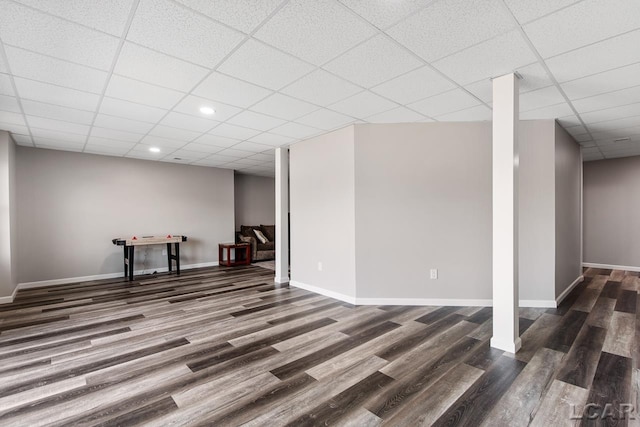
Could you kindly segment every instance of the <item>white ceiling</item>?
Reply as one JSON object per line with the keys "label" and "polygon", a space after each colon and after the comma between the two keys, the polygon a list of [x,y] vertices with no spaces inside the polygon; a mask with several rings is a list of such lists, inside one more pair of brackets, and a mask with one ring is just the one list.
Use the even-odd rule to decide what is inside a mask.
{"label": "white ceiling", "polygon": [[[356,122],[409,122],[491,120],[491,77],[514,71],[521,73],[521,119],[556,118],[583,145],[585,160],[640,155],[640,2],[634,0],[113,0],[0,0],[0,129],[10,130],[20,145],[228,168],[256,175],[274,175],[273,149]],[[217,114],[208,117],[199,112],[201,106],[213,106]],[[150,153],[149,147],[160,147],[160,153]]]}

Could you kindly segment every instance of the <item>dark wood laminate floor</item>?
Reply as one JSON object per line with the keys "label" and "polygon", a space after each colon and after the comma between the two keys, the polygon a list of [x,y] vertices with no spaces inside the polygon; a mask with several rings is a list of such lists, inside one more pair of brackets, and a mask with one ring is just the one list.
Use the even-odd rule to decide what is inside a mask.
{"label": "dark wood laminate floor", "polygon": [[[182,276],[143,276],[131,283],[120,280],[92,282],[20,291],[14,304],[0,306],[0,425],[88,425],[249,425],[253,426],[306,425],[485,425],[490,426],[627,425],[626,405],[638,402],[638,293],[640,282],[637,273],[588,269],[584,280],[558,309],[521,309],[522,349],[515,357],[489,347],[492,314],[489,308],[365,306],[356,307],[299,289],[273,286],[273,272],[257,266],[216,268],[186,271]],[[592,404],[588,414],[604,417],[579,419],[587,402]]]}

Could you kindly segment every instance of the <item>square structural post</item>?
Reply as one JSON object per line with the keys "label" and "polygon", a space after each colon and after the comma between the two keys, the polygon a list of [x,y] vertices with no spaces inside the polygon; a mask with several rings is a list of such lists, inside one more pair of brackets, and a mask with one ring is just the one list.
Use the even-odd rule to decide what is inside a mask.
{"label": "square structural post", "polygon": [[519,77],[515,74],[509,74],[493,79],[493,132],[492,141],[493,153],[493,185],[493,335],[491,339],[491,347],[516,354],[520,347],[518,311],[519,307],[518,281],[518,226],[519,222],[518,201],[518,170],[519,166],[518,135],[519,109]]}
{"label": "square structural post", "polygon": [[276,256],[276,263],[275,283],[289,283],[289,153],[288,148],[276,148],[275,159],[276,164],[275,187],[275,194],[276,242],[275,246]]}

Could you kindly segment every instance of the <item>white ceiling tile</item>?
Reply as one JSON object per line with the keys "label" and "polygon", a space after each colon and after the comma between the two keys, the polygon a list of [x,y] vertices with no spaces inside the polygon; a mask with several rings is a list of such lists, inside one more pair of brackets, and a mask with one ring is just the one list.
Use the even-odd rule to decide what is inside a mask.
{"label": "white ceiling tile", "polygon": [[372,91],[402,104],[406,104],[453,89],[456,85],[445,78],[438,72],[427,66],[426,66],[395,78],[372,88]]}
{"label": "white ceiling tile", "polygon": [[131,43],[126,42],[123,47],[114,70],[114,73],[164,87],[184,92],[188,92],[208,74],[208,69],[151,50]]}
{"label": "white ceiling tile", "polygon": [[341,0],[339,1],[379,28],[384,29],[404,18],[414,13],[423,7],[429,4],[433,0],[396,1],[391,1],[379,0],[375,1],[367,0]]}
{"label": "white ceiling tile", "polygon": [[[604,132],[612,132],[612,137],[618,137],[619,133],[624,135],[628,132],[627,129],[632,128],[636,128],[640,126],[640,116],[632,116],[634,117],[619,118],[612,120],[594,123],[588,123],[586,124],[589,130],[595,138],[595,135]],[[599,134],[598,139],[602,137]]]}
{"label": "white ceiling tile", "polygon": [[578,112],[583,113],[630,104],[640,100],[640,85],[633,87],[624,89],[577,100],[572,102],[572,103]]}
{"label": "white ceiling tile", "polygon": [[0,74],[0,95],[12,96],[16,96],[15,95],[12,84],[10,78],[10,76],[6,74]]}
{"label": "white ceiling tile", "polygon": [[321,65],[376,33],[373,27],[333,0],[292,0],[255,33],[255,37],[271,45],[281,49],[316,65]]}
{"label": "white ceiling tile", "polygon": [[200,144],[226,148],[230,147],[236,144],[241,140],[238,139],[230,138],[222,136],[210,134],[203,134],[193,142]]}
{"label": "white ceiling tile", "polygon": [[601,160],[605,158],[599,153],[591,153],[587,155],[584,155],[583,157],[583,161],[590,161]]}
{"label": "white ceiling tile", "polygon": [[151,146],[159,147],[163,149],[161,152],[166,153],[172,149],[174,150],[182,147],[186,145],[187,141],[182,141],[174,139],[164,138],[159,136],[153,135],[147,135],[139,141],[140,143]]}
{"label": "white ceiling tile", "polygon": [[325,65],[323,68],[340,76],[350,81],[368,88],[377,85],[423,65],[421,61],[384,35],[378,35]]}
{"label": "white ceiling tile", "polygon": [[120,76],[114,75],[111,78],[105,95],[111,97],[125,100],[155,107],[169,109],[173,107],[184,95],[183,93],[170,89],[163,88],[146,83]]}
{"label": "white ceiling tile", "polygon": [[329,73],[321,69],[318,69],[283,89],[281,92],[317,105],[326,106],[333,103],[362,91],[362,88],[355,85]]}
{"label": "white ceiling tile", "polygon": [[36,128],[76,134],[86,136],[89,132],[90,126],[45,118],[32,116],[26,116],[27,122],[31,128]]}
{"label": "white ceiling tile", "polygon": [[210,134],[224,137],[233,139],[242,140],[248,139],[260,133],[261,132],[257,130],[226,123],[221,124],[209,132]]}
{"label": "white ceiling tile", "polygon": [[323,130],[331,130],[353,122],[357,119],[326,109],[321,109],[298,119],[296,122]]}
{"label": "white ceiling tile", "polygon": [[625,149],[618,150],[604,153],[604,157],[608,159],[619,158],[624,157],[635,156],[640,155],[640,146],[636,146],[638,147],[632,147]]}
{"label": "white ceiling tile", "polygon": [[312,66],[304,62],[257,41],[250,39],[245,43],[228,59],[219,67],[219,71],[224,73],[261,86],[277,90],[299,78],[313,70]]}
{"label": "white ceiling tile", "polygon": [[[297,123],[290,122],[277,128],[273,129],[271,133],[278,135],[282,135],[288,137],[296,139],[302,139],[317,135],[323,132],[323,131],[304,125]],[[253,138],[252,138],[252,141],[260,142]]]}
{"label": "white ceiling tile", "polygon": [[6,0],[0,0],[0,7],[0,36],[5,44],[20,47],[44,54],[105,70],[109,69],[116,53],[119,42],[118,38],[96,31],[81,26],[17,4]]}
{"label": "white ceiling tile", "polygon": [[105,114],[153,123],[155,123],[163,117],[167,112],[167,110],[113,98],[104,97],[100,107],[100,112]]}
{"label": "white ceiling tile", "polygon": [[567,116],[561,117],[557,119],[558,123],[565,127],[579,126],[581,125],[581,121],[580,120],[575,114],[572,114]]}
{"label": "white ceiling tile", "polygon": [[175,128],[167,126],[161,125],[156,125],[149,133],[149,135],[159,136],[158,137],[174,139],[179,141],[183,141],[183,145],[199,137],[203,132],[196,132],[188,130]]}
{"label": "white ceiling tile", "polygon": [[0,119],[0,129],[10,132],[13,134],[27,134],[29,133],[29,129],[25,126],[17,124],[10,123],[1,121]]}
{"label": "white ceiling tile", "polygon": [[216,72],[214,72],[197,87],[193,90],[193,94],[209,99],[244,108],[249,107],[272,93],[272,91]]}
{"label": "white ceiling tile", "polygon": [[448,113],[463,110],[481,103],[479,101],[461,89],[456,89],[417,102],[409,105],[411,108],[427,116],[432,117],[439,116]]}
{"label": "white ceiling tile", "polygon": [[102,0],[66,0],[62,2],[49,0],[17,0],[21,3],[39,9],[48,13],[120,37],[124,30],[129,15],[131,10],[132,0],[110,0],[107,3]]}
{"label": "white ceiling tile", "polygon": [[63,121],[87,125],[91,125],[94,117],[94,113],[55,105],[42,103],[28,100],[22,100],[22,105],[26,115],[36,116]]}
{"label": "white ceiling tile", "polygon": [[577,2],[581,0],[537,0],[533,1],[529,0],[505,0],[506,4],[520,23],[523,24],[553,12]]}
{"label": "white ceiling tile", "polygon": [[596,123],[606,121],[635,116],[640,116],[640,103],[636,103],[623,106],[586,113],[582,113],[581,116],[583,120],[586,124]]}
{"label": "white ceiling tile", "polygon": [[565,127],[565,130],[570,134],[575,137],[579,135],[587,134],[587,130],[584,126],[580,125],[577,126]]}
{"label": "white ceiling tile", "polygon": [[599,148],[594,146],[595,147],[584,148],[581,150],[584,156],[584,154],[600,153],[600,149]]}
{"label": "white ceiling tile", "polygon": [[90,136],[87,141],[87,146],[91,145],[95,146],[112,147],[125,148],[128,150],[133,148],[137,144],[134,142],[122,141],[92,136]]}
{"label": "white ceiling tile", "polygon": [[591,133],[594,140],[598,141],[599,145],[601,140],[612,140],[616,139],[629,137],[640,134],[640,126],[616,128],[622,124],[618,123],[613,123],[613,125],[610,124],[606,129],[600,130],[593,130]]}
{"label": "white ceiling tile", "polygon": [[91,130],[91,136],[100,138],[116,140],[130,142],[137,142],[141,139],[142,135],[140,134],[105,128],[93,126]]}
{"label": "white ceiling tile", "polygon": [[216,153],[216,155],[225,156],[229,156],[237,158],[243,158],[252,155],[253,153],[248,151],[240,150],[236,149],[233,147],[224,150],[218,153]]}
{"label": "white ceiling tile", "polygon": [[261,144],[252,142],[244,141],[232,147],[233,149],[251,152],[252,153],[260,153],[273,148],[269,145]]}
{"label": "white ceiling tile", "polygon": [[13,124],[22,126],[26,126],[23,115],[19,113],[4,111],[0,111],[0,122],[7,124]]}
{"label": "white ceiling tile", "polygon": [[511,31],[447,57],[439,61],[432,63],[435,67],[454,80],[463,85],[492,77],[496,77],[513,71],[520,67],[536,62],[537,58],[528,46],[518,31]]}
{"label": "white ceiling tile", "polygon": [[410,17],[394,26],[387,31],[390,35],[427,60],[431,62],[505,32],[514,27],[514,23],[510,15],[501,4],[499,0],[443,0],[436,2]]}
{"label": "white ceiling tile", "polygon": [[63,140],[58,140],[38,137],[34,137],[34,145],[38,148],[58,150],[67,151],[71,151],[80,152],[84,149],[84,144],[80,143],[74,143],[69,141]]}
{"label": "white ceiling tile", "polygon": [[250,32],[255,28],[275,10],[282,0],[236,0],[232,1],[224,0],[177,0],[177,1],[214,19],[246,33]]}
{"label": "white ceiling tile", "polygon": [[523,120],[546,119],[554,119],[567,116],[573,114],[573,111],[570,106],[566,103],[565,103],[555,105],[520,113],[520,119]]}
{"label": "white ceiling tile", "polygon": [[486,103],[490,104],[492,103],[493,91],[492,81],[489,79],[484,79],[472,84],[464,86],[465,91],[466,90]]}
{"label": "white ceiling tile", "polygon": [[183,149],[191,151],[204,153],[211,154],[218,152],[224,149],[224,147],[217,146],[192,142],[184,146]]}
{"label": "white ceiling tile", "polygon": [[[598,146],[603,147],[610,145],[616,145],[620,143],[619,138],[609,138],[607,139],[600,139],[595,141]],[[635,128],[636,134],[630,133],[626,134],[629,140],[627,141],[632,142],[640,143],[640,128]]]}
{"label": "white ceiling tile", "polygon": [[51,141],[58,141],[62,144],[77,145],[83,146],[86,140],[86,135],[77,134],[46,129],[35,128],[31,128],[31,134],[33,135],[35,144],[36,143],[37,145],[39,140],[42,145],[42,140],[45,139]]}
{"label": "white ceiling tile", "polygon": [[0,56],[0,73],[9,73],[7,65],[4,60],[2,56]]}
{"label": "white ceiling tile", "polygon": [[67,107],[90,111],[95,111],[100,98],[98,95],[38,82],[16,77],[14,80],[19,94],[22,99],[29,99],[41,102],[59,105]]}
{"label": "white ceiling tile", "polygon": [[11,135],[14,140],[16,144],[23,146],[33,146],[33,142],[30,136],[28,135],[13,134]]}
{"label": "white ceiling tile", "polygon": [[191,62],[209,67],[215,67],[244,37],[241,33],[216,23],[209,19],[188,10],[168,0],[141,0],[126,39]]}
{"label": "white ceiling tile", "polygon": [[262,165],[264,163],[260,161],[255,159],[247,158],[241,158],[231,163],[233,163],[237,165],[243,165],[247,166],[247,169],[254,167],[258,165]]}
{"label": "white ceiling tile", "polygon": [[[92,154],[107,155],[118,156],[122,156],[129,152],[131,148],[124,147],[120,146],[109,146],[99,145],[88,143],[84,148],[83,152]],[[134,143],[130,143],[131,147],[135,145]]]}
{"label": "white ceiling tile", "polygon": [[219,122],[176,112],[170,112],[160,123],[160,124],[177,128],[189,130],[202,133],[210,130],[219,124]]}
{"label": "white ceiling tile", "polygon": [[229,162],[229,160],[225,158],[224,159],[220,158],[207,158],[200,160],[193,163],[194,165],[203,166],[218,167],[223,165]]}
{"label": "white ceiling tile", "polygon": [[[213,120],[221,122],[226,120],[242,111],[242,109],[219,102],[191,95],[189,95],[178,104],[174,109],[175,111],[201,118],[209,118]],[[205,115],[199,111],[201,107],[209,107],[214,109],[215,113],[212,115]]]}
{"label": "white ceiling tile", "polygon": [[102,114],[97,114],[94,125],[99,127],[124,131],[133,133],[144,134],[148,133],[152,129],[154,125],[150,123]]}
{"label": "white ceiling tile", "polygon": [[[275,159],[274,154],[271,153],[265,154],[265,152],[261,152],[263,153],[258,153],[251,156],[247,159],[254,159],[261,162],[269,162],[274,160]],[[271,150],[267,150],[268,152],[272,151],[272,149]]]}
{"label": "white ceiling tile", "polygon": [[422,115],[404,107],[400,107],[381,113],[366,118],[366,121],[372,123],[406,123],[422,121],[426,118]]}
{"label": "white ceiling tile", "polygon": [[589,141],[592,141],[592,137],[588,134],[582,134],[580,135],[572,135],[575,140],[580,143],[585,143]]}
{"label": "white ceiling tile", "polygon": [[171,157],[172,160],[176,160],[185,161],[191,162],[203,159],[209,155],[209,153],[198,152],[196,151],[192,151],[184,149],[180,149],[175,151],[166,157]]}
{"label": "white ceiling tile", "polygon": [[249,141],[258,143],[265,144],[272,146],[279,146],[289,144],[296,139],[289,137],[265,132],[253,137],[249,139]]}
{"label": "white ceiling tile", "polygon": [[484,105],[477,105],[477,106],[462,110],[451,113],[446,114],[436,117],[437,120],[442,122],[446,121],[450,122],[455,121],[488,121],[492,120],[492,110]]}
{"label": "white ceiling tile", "polygon": [[9,96],[0,95],[0,111],[6,111],[18,113],[21,113],[21,110],[17,100],[17,98]]}
{"label": "white ceiling tile", "polygon": [[527,111],[561,103],[566,101],[556,86],[551,86],[549,87],[525,93],[520,95],[520,111]]}
{"label": "white ceiling tile", "polygon": [[586,77],[561,84],[561,86],[569,98],[573,100],[597,95],[639,85],[640,85],[640,63]]}
{"label": "white ceiling tile", "polygon": [[640,27],[640,6],[636,0],[585,0],[524,26],[524,30],[540,54],[546,58],[602,40]]}
{"label": "white ceiling tile", "polygon": [[276,93],[261,101],[252,107],[251,110],[288,120],[293,120],[318,109],[320,107],[277,93]]}
{"label": "white ceiling tile", "polygon": [[[640,30],[638,30],[569,52],[546,60],[546,62],[557,81],[562,82],[572,80],[634,63],[640,62],[640,49],[636,48],[640,45]],[[640,6],[638,11],[640,15]]]}
{"label": "white ceiling tile", "polygon": [[131,158],[150,160],[158,160],[165,156],[169,153],[176,150],[173,148],[161,148],[161,152],[153,152],[149,151],[150,145],[138,144],[129,152],[124,157]]}
{"label": "white ceiling tile", "polygon": [[334,104],[330,106],[331,109],[356,118],[364,118],[385,111],[395,108],[398,105],[370,92],[365,91]]}
{"label": "white ceiling tile", "polygon": [[266,131],[283,124],[287,121],[251,111],[245,111],[228,120],[227,123],[257,130]]}

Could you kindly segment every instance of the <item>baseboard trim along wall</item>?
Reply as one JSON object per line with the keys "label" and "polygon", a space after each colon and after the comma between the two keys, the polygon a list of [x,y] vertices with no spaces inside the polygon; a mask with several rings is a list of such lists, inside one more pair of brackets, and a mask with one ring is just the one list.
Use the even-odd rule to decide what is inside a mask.
{"label": "baseboard trim along wall", "polygon": [[0,297],[0,305],[4,304],[8,304],[13,302],[17,293],[17,292],[19,289],[19,284],[14,290],[11,296]]}
{"label": "baseboard trim along wall", "polygon": [[583,267],[592,268],[608,269],[617,270],[631,271],[636,272],[640,272],[640,267],[634,266],[611,265],[611,264],[588,263],[583,263],[582,265]]}
{"label": "baseboard trim along wall", "polygon": [[[352,304],[357,305],[393,305],[416,306],[448,306],[471,307],[488,307],[492,306],[492,299],[440,299],[418,298],[361,298],[350,296],[292,280],[288,283],[292,286],[332,298]],[[557,305],[555,300],[519,300],[519,307],[544,308],[555,308]]]}
{"label": "baseboard trim along wall", "polygon": [[556,304],[559,305],[574,288],[580,283],[584,280],[584,276],[581,275],[564,290],[556,299]]}
{"label": "baseboard trim along wall", "polygon": [[[88,276],[84,276],[68,278],[31,282],[19,283],[14,294],[20,289],[29,289],[42,287],[76,283],[88,281],[109,279],[118,278],[124,278],[124,272],[117,273],[110,273]],[[181,270],[186,270],[198,268],[218,266],[220,262],[216,261],[212,262],[185,265],[181,265]],[[168,272],[168,267],[160,267],[158,268],[134,271],[134,275],[148,274],[155,271],[159,273]]]}
{"label": "baseboard trim along wall", "polygon": [[352,296],[328,290],[322,288],[292,280],[290,280],[289,285],[318,294],[346,302],[350,304],[356,305],[356,298]]}

